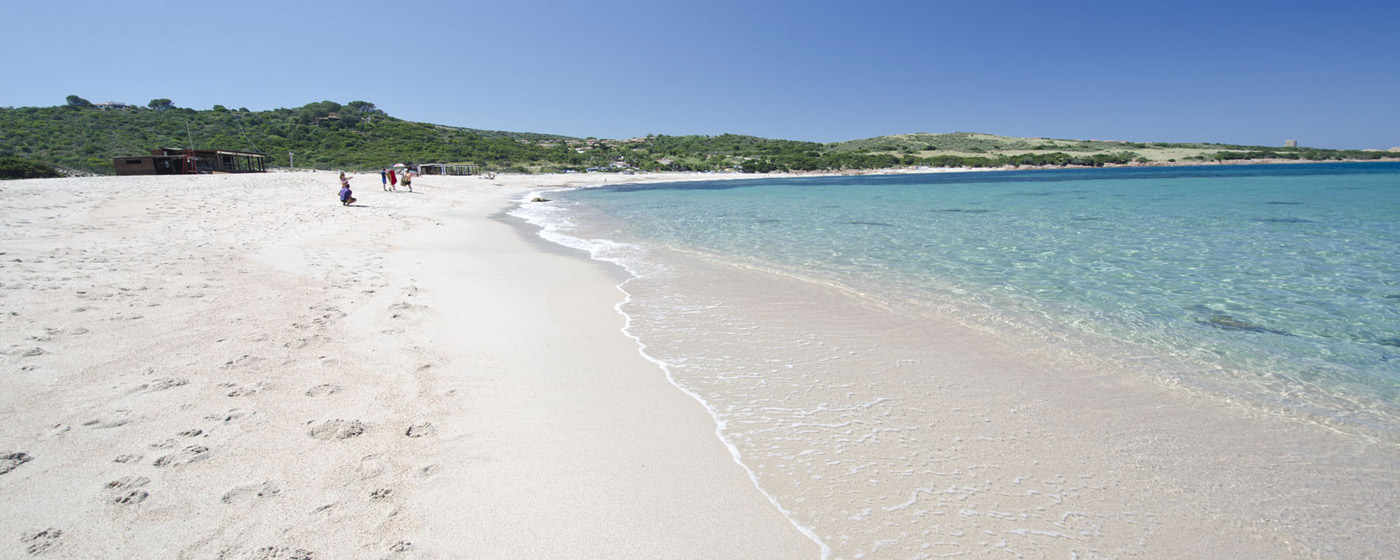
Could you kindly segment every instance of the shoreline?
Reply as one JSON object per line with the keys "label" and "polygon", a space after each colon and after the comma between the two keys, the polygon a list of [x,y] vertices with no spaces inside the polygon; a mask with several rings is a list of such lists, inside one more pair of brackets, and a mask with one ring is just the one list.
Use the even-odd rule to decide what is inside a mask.
{"label": "shoreline", "polygon": [[[763,269],[719,263],[705,257],[652,248],[668,264],[665,284],[634,277],[622,286],[633,303],[626,311],[647,354],[666,366],[678,386],[708,403],[725,438],[757,472],[754,478],[782,504],[797,504],[789,514],[835,548],[837,558],[870,555],[884,543],[904,546],[883,527],[941,527],[943,541],[967,552],[984,549],[983,534],[999,535],[1025,554],[1219,555],[1258,558],[1326,556],[1328,552],[1364,557],[1396,550],[1396,541],[1367,534],[1363,527],[1393,524],[1387,505],[1395,496],[1400,451],[1392,444],[1279,415],[1262,415],[1246,406],[1163,384],[1150,370],[1123,369],[992,336],[965,325],[873,304],[857,293]],[[870,452],[851,444],[851,427],[897,433],[901,444]],[[815,500],[848,493],[864,494],[863,500]],[[849,476],[863,468],[896,476]],[[872,461],[869,465],[842,462],[850,454]],[[895,553],[921,554],[918,542]],[[927,367],[928,378],[906,376]],[[880,416],[847,412],[880,409]]]}
{"label": "shoreline", "polygon": [[[1344,557],[1386,555],[1398,544],[1364,529],[1391,523],[1400,454],[1395,445],[1332,431],[1324,425],[1256,414],[1247,408],[1163,386],[1132,371],[1120,371],[972,331],[961,325],[875,307],[845,291],[711,263],[681,282],[705,294],[675,302],[686,309],[718,309],[713,317],[684,323],[684,340],[668,340],[655,314],[650,342],[660,360],[683,365],[678,383],[702,392],[721,417],[762,484],[836,550],[835,557],[871,556],[886,541],[900,557],[942,542],[952,550],[994,553],[1001,547],[1027,555],[1105,554],[1258,558],[1304,557],[1336,550]],[[924,537],[900,538],[902,527],[930,530]],[[702,358],[716,352],[727,358],[713,365]],[[742,372],[770,372],[747,381]]]}

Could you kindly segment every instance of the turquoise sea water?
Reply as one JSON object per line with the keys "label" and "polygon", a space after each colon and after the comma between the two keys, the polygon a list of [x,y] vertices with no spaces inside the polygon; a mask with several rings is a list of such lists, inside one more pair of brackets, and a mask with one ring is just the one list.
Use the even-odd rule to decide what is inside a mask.
{"label": "turquoise sea water", "polygon": [[1190,387],[1357,429],[1395,441],[1400,434],[1400,163],[1024,171],[712,181],[589,188],[553,193],[558,204],[531,219],[613,247],[610,256],[636,270],[645,267],[646,247],[668,247],[706,258],[840,286],[887,305],[928,310],[992,332],[1044,340],[1127,363]]}

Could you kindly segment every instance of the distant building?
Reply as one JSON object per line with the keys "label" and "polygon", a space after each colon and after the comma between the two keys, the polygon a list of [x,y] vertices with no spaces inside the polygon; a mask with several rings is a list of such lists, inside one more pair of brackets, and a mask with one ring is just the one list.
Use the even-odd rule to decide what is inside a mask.
{"label": "distant building", "polygon": [[167,148],[153,150],[149,156],[135,156],[114,158],[113,162],[116,175],[208,174],[213,173],[250,173],[266,171],[266,155],[258,153],[221,150],[183,150]]}
{"label": "distant building", "polygon": [[480,166],[467,164],[420,164],[418,168],[420,175],[476,175],[480,170]]}
{"label": "distant building", "polygon": [[1298,147],[1298,140],[1285,140],[1284,147],[1289,148],[1294,148]]}

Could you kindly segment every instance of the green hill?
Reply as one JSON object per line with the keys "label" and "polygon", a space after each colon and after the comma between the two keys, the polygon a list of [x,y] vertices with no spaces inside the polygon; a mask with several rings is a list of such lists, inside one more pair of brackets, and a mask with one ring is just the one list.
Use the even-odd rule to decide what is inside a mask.
{"label": "green hill", "polygon": [[596,169],[685,170],[693,171],[736,170],[747,172],[871,169],[908,166],[973,167],[1082,165],[1246,159],[1378,159],[1395,155],[1383,152],[1258,147],[1211,144],[1140,143],[1004,137],[978,133],[906,134],[826,144],[727,134],[716,136],[654,136],[625,140],[582,139],[558,135],[481,130],[407,121],[391,117],[367,101],[312,103],[298,108],[263,111],[231,110],[219,105],[207,111],[174,107],[169,100],[154,100],[146,107],[103,108],[71,95],[67,105],[41,108],[0,108],[0,156],[89,173],[112,174],[112,158],[146,154],[161,147],[236,150],[264,153],[275,168],[294,162],[297,168],[367,170],[398,163],[465,163],[496,171],[531,172]]}
{"label": "green hill", "polygon": [[1186,143],[1140,142],[1009,137],[978,133],[957,132],[944,134],[904,134],[841,142],[832,145],[832,150],[857,153],[913,155],[922,158],[949,156],[972,158],[993,156],[1013,161],[1020,159],[1092,159],[1095,155],[1117,159],[1113,154],[1132,153],[1131,161],[1170,162],[1210,161],[1228,159],[1285,159],[1318,160],[1353,159],[1381,159],[1387,157],[1385,152],[1307,148],[1286,148],[1209,143]]}
{"label": "green hill", "polygon": [[472,162],[498,168],[542,160],[554,155],[545,146],[560,145],[569,138],[553,135],[476,130],[405,121],[390,117],[367,102],[357,101],[344,105],[326,100],[298,108],[266,111],[230,110],[220,107],[205,111],[177,108],[161,110],[145,108],[105,109],[88,106],[0,109],[0,154],[29,158],[77,170],[99,173],[112,173],[111,158],[145,154],[158,147],[237,150],[266,153],[272,165],[288,165],[291,151],[297,167],[365,169],[400,162]]}

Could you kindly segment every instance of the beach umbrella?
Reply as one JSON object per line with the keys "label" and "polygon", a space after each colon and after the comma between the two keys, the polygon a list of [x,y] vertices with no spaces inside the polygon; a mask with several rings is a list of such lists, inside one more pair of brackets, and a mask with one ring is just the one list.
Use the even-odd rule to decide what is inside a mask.
{"label": "beach umbrella", "polygon": [[393,165],[393,167],[398,168],[408,167],[405,164],[401,163],[397,163]]}

